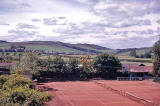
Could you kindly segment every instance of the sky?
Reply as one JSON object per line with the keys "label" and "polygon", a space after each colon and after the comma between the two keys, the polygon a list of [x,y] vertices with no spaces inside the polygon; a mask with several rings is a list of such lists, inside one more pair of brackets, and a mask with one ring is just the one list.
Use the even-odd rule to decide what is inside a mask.
{"label": "sky", "polygon": [[95,44],[106,47],[111,48],[118,49],[129,48],[150,47],[160,38],[156,35],[160,35],[160,0],[0,0],[0,40],[4,40],[12,42],[31,41],[58,41],[75,44],[78,43],[84,43]]}

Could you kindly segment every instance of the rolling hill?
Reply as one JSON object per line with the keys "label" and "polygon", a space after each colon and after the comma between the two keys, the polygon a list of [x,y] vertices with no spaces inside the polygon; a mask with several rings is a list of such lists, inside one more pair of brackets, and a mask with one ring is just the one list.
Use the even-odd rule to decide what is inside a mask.
{"label": "rolling hill", "polygon": [[123,55],[128,56],[131,50],[136,49],[137,54],[145,54],[143,53],[147,52],[151,50],[151,47],[141,48],[137,48],[121,49],[112,49],[108,48],[93,44],[72,44],[60,42],[48,41],[36,41],[20,42],[13,42],[1,41],[0,39],[0,46],[1,50],[3,48],[8,49],[12,47],[10,46],[25,46],[27,50],[41,50],[51,52],[65,53],[74,54],[99,54],[105,52],[112,54],[123,56]]}

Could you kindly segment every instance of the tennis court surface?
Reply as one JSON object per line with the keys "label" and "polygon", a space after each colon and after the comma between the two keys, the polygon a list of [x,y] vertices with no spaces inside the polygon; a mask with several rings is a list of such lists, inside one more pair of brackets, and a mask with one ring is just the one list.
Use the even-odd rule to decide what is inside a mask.
{"label": "tennis court surface", "polygon": [[[123,95],[125,94],[118,93],[113,90],[114,89],[118,90],[122,90],[130,93],[136,95],[136,96],[155,103],[160,103],[160,84],[149,81],[115,81],[96,80],[92,81],[74,81],[60,82],[56,82],[44,83],[38,86],[41,88],[46,92],[48,92],[56,97],[51,101],[47,103],[47,105],[52,106],[144,106],[149,104],[145,104],[141,103],[138,101],[126,96]],[[109,89],[112,88],[114,88],[113,89]]]}

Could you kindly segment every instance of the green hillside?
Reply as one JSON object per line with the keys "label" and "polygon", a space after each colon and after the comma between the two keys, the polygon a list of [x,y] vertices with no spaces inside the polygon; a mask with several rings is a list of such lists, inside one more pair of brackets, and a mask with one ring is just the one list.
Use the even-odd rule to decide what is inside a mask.
{"label": "green hillside", "polygon": [[11,46],[25,46],[27,50],[41,50],[51,52],[65,53],[69,53],[86,54],[99,54],[105,52],[112,54],[114,54],[120,56],[129,56],[131,50],[136,49],[136,53],[139,55],[141,54],[145,54],[145,53],[150,51],[152,49],[150,48],[137,48],[121,49],[112,49],[104,47],[98,45],[90,44],[72,44],[59,42],[47,41],[37,41],[21,42],[12,42],[0,41],[0,49],[4,48],[7,49],[11,48]]}

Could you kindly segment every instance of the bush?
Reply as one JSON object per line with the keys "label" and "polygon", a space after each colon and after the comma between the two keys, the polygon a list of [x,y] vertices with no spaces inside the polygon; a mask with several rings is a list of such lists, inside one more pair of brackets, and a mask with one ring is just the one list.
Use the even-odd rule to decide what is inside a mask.
{"label": "bush", "polygon": [[16,104],[20,106],[20,105],[33,106],[41,106],[43,103],[52,99],[52,96],[48,94],[36,91],[36,90],[25,87],[18,87],[16,88],[5,91],[4,90],[1,94],[0,100],[2,104]]}
{"label": "bush", "polygon": [[32,80],[36,80],[34,79],[40,80],[41,75],[40,71],[38,71],[33,74],[32,75]]}
{"label": "bush", "polygon": [[30,88],[34,88],[34,85],[30,79],[23,75],[17,74],[13,74],[11,75],[10,75],[8,79],[4,84],[2,89],[15,88],[13,87],[24,86],[28,86]]}
{"label": "bush", "polygon": [[0,77],[0,78],[2,89],[0,89],[0,104],[2,104],[2,106],[39,106],[43,105],[43,103],[52,99],[52,96],[48,94],[37,91],[34,88],[34,86],[31,80],[25,76],[24,75],[14,74],[12,75],[5,76],[7,75],[5,75]]}
{"label": "bush", "polygon": [[4,83],[8,80],[9,76],[7,75],[4,76],[3,74],[1,77],[0,75],[0,89],[1,89]]}

